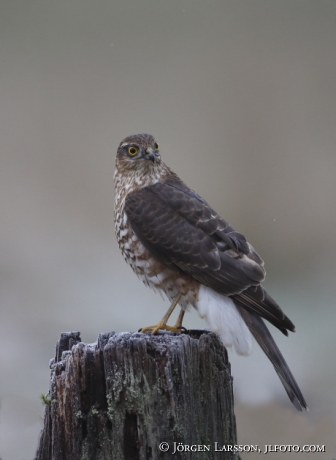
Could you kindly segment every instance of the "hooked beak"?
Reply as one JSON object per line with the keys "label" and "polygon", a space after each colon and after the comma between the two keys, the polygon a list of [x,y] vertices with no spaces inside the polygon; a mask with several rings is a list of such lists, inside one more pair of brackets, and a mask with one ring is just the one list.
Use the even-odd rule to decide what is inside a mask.
{"label": "hooked beak", "polygon": [[149,147],[148,147],[145,152],[145,159],[147,159],[153,162],[154,162],[155,158],[155,154],[153,148]]}

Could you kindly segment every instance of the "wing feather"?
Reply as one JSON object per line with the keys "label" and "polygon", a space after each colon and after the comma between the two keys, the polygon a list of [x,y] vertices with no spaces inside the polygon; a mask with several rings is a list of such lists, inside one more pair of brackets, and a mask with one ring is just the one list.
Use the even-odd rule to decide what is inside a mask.
{"label": "wing feather", "polygon": [[259,314],[287,334],[287,329],[294,330],[294,326],[275,302],[260,285],[265,276],[264,264],[262,260],[243,235],[237,232],[225,221],[200,197],[182,182],[174,179],[129,193],[125,202],[125,210],[133,230],[144,246],[161,262],[175,271],[188,274],[201,283],[224,295],[231,296],[244,308]]}

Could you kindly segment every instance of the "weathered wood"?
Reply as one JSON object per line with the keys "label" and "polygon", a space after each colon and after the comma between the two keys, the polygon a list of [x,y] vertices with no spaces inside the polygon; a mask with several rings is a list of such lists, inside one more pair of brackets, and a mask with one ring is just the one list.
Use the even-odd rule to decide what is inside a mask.
{"label": "weathered wood", "polygon": [[[216,459],[231,460],[236,458],[233,452],[219,452],[214,448],[236,444],[236,431],[233,407],[232,379],[226,351],[215,334],[204,331],[191,331],[180,335],[164,333],[155,336],[141,333],[113,333],[100,334],[95,344],[83,344],[77,332],[63,333],[57,345],[55,359],[51,361],[51,376],[44,421],[36,460],[153,460],[171,458],[176,446],[181,450],[175,453],[178,459]],[[166,452],[160,451],[160,443],[167,443],[170,449]]]}

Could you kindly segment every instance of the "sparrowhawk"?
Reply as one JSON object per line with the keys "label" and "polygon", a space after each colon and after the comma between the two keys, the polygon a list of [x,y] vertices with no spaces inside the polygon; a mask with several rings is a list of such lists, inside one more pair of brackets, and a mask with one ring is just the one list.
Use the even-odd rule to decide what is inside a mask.
{"label": "sparrowhawk", "polygon": [[[194,307],[201,317],[205,318],[210,328],[217,333],[226,347],[233,346],[238,354],[246,355],[251,352],[253,336],[272,363],[290,399],[298,410],[307,409],[307,404],[288,366],[265,324],[264,318],[286,335],[296,327],[261,285],[265,277],[264,262],[241,233],[237,232],[210,207],[205,200],[187,186],[161,159],[158,144],[153,136],[146,134],[128,136],[119,145],[116,158],[115,183],[115,230],[119,246],[125,260],[144,283],[156,291],[163,291],[172,303],[164,318],[155,326],[141,329],[155,333],[160,329],[180,331],[185,310],[190,306]],[[167,326],[168,319],[177,304],[182,308],[175,327]]]}

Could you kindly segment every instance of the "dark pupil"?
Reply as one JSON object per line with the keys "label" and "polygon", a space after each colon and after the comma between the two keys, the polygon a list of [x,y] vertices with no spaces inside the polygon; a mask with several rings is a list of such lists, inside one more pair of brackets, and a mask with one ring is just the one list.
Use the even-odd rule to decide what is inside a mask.
{"label": "dark pupil", "polygon": [[135,148],[131,148],[130,151],[131,154],[135,154],[136,153],[136,149]]}

